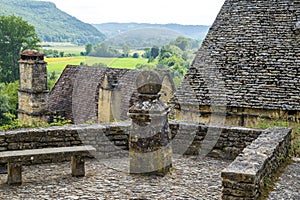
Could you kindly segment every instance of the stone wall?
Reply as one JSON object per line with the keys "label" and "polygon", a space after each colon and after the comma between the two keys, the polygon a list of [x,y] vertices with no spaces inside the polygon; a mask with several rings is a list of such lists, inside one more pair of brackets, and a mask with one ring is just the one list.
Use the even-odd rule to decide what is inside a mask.
{"label": "stone wall", "polygon": [[197,123],[176,121],[170,121],[169,125],[173,139],[172,141],[174,154],[179,153],[183,153],[187,155],[197,155],[206,153],[210,156],[218,158],[230,159],[234,159],[242,150],[260,135],[264,130],[247,128],[233,127],[219,126],[205,125]]}
{"label": "stone wall", "polygon": [[[101,157],[118,156],[122,156],[127,155],[128,145],[128,140],[131,122],[119,122],[117,123],[111,123],[92,125],[77,125],[58,127],[41,128],[14,130],[15,131],[0,132],[0,151],[53,147],[70,146],[74,145],[89,144],[95,146]],[[209,126],[197,123],[177,121],[170,121],[169,126],[172,137],[172,143],[174,154],[199,155],[211,147],[206,144],[212,144],[211,149],[209,149],[208,156],[227,159],[235,159],[243,150],[246,146],[251,144],[264,131],[260,129],[241,128],[237,127],[215,126]]]}
{"label": "stone wall", "polygon": [[179,109],[175,107],[175,118],[183,120],[192,121],[205,124],[210,124],[211,122],[212,116],[219,116],[225,118],[225,124],[228,126],[234,126],[253,127],[257,126],[262,120],[269,121],[275,121],[281,119],[286,119],[293,123],[300,123],[300,111],[292,111],[276,109],[259,109],[253,108],[231,107],[226,107],[226,111],[222,113],[216,113],[212,112],[210,106],[188,105],[181,105]]}
{"label": "stone wall", "polygon": [[[107,157],[118,156],[126,154],[128,149],[128,135],[126,134],[130,125],[129,123],[124,122],[122,123],[116,123],[97,125],[83,125],[58,127],[26,129],[3,132],[0,132],[0,151],[20,150],[25,149],[31,149],[53,147],[60,147],[80,145],[84,144],[87,145],[92,145],[96,148],[98,153],[97,156],[99,158],[103,158]],[[47,161],[40,161],[43,162],[49,162]]]}
{"label": "stone wall", "polygon": [[223,194],[222,199],[226,200],[241,199],[257,199],[264,188],[264,181],[276,172],[277,168],[285,161],[288,155],[291,141],[291,130],[283,128],[274,128],[265,130],[259,137],[243,150],[243,151],[227,168],[223,170],[221,175],[223,180]]}
{"label": "stone wall", "polygon": [[[291,130],[283,128],[276,128],[264,130],[234,127],[216,126],[209,126],[197,123],[177,121],[170,121],[169,126],[172,139],[173,154],[197,155],[202,156],[206,155],[218,158],[230,159],[235,160],[222,172],[223,184],[223,199],[257,199],[263,189],[264,181],[284,162],[290,148]],[[97,151],[96,158],[100,159],[111,158],[128,158],[130,122],[121,122],[119,123],[112,123],[92,125],[74,125],[61,127],[39,128],[16,130],[12,131],[0,132],[0,151],[5,151],[54,147],[59,147],[81,145],[93,145]],[[43,160],[39,162],[54,162],[51,160]],[[54,160],[56,162],[61,160]]]}
{"label": "stone wall", "polygon": [[[118,157],[128,156],[128,141],[130,126],[131,122],[121,122],[119,123],[112,123],[93,125],[76,125],[59,127],[24,129],[4,132],[0,132],[0,151],[55,147],[59,147],[86,144],[92,145],[97,149],[99,158]],[[205,145],[212,144],[213,149],[208,149],[209,156],[218,158],[233,159],[248,145],[260,135],[264,130],[232,127],[208,126],[197,123],[174,121],[170,121],[169,125],[173,140],[172,143],[174,154],[198,155],[202,144],[202,148],[200,154],[206,151]]]}

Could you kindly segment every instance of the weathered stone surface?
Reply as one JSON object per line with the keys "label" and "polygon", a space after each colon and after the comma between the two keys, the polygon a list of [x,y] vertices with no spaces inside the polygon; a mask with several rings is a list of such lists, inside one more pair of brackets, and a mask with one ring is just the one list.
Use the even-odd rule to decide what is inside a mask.
{"label": "weathered stone surface", "polygon": [[12,185],[21,185],[22,183],[22,163],[14,162],[16,163],[8,162],[7,167],[8,171],[7,184]]}
{"label": "weathered stone surface", "polygon": [[300,161],[298,157],[298,161],[295,161],[291,164],[286,167],[284,171],[280,176],[278,180],[275,184],[274,188],[270,193],[267,198],[269,200],[287,199],[291,199],[295,200],[300,199],[300,192],[299,194],[300,188]]}
{"label": "weathered stone surface", "polygon": [[[136,79],[141,70],[120,69],[103,67],[104,66],[76,66],[68,65],[65,69],[49,95],[48,108],[50,113],[55,116],[56,115],[64,117],[71,120],[76,124],[91,122],[110,122],[115,121],[128,120],[127,112],[134,102],[137,91]],[[164,84],[160,92],[164,96],[163,100],[167,102],[173,94],[175,90],[174,84],[168,71],[159,70],[159,75]]]}
{"label": "weathered stone surface", "polygon": [[[171,121],[170,120],[169,125],[171,131],[172,139],[173,151],[175,154],[198,155],[201,149],[201,145],[205,138],[205,142],[215,143],[210,150],[212,150],[208,155],[213,157],[229,159],[235,159],[238,154],[242,152],[242,150],[254,140],[261,134],[263,130],[258,129],[242,128],[222,126],[213,126],[205,125],[193,122]],[[206,137],[209,129],[212,133],[218,133],[217,137]]]}
{"label": "weathered stone surface", "polygon": [[283,128],[272,128],[267,130],[242,151],[242,152],[227,168],[222,171],[221,175],[223,179],[223,194],[222,199],[232,199],[239,198],[258,199],[264,188],[264,181],[272,175],[285,160],[287,158],[291,140],[291,130]]}
{"label": "weathered stone surface", "polygon": [[165,175],[168,173],[172,165],[172,153],[171,136],[169,132],[168,115],[169,109],[159,98],[158,92],[161,90],[161,81],[159,76],[155,73],[151,71],[142,71],[137,77],[138,99],[129,110],[128,114],[132,121],[129,140],[130,173],[146,174]]}
{"label": "weathered stone surface", "polygon": [[[0,193],[2,199],[64,199],[68,200],[75,199],[93,199],[97,200],[114,199],[151,199],[155,200],[168,199],[192,199],[215,200],[220,199],[222,189],[220,171],[227,166],[230,162],[210,158],[206,158],[202,160],[196,161],[192,158],[174,158],[173,169],[169,174],[163,177],[149,176],[142,176],[132,175],[112,169],[109,165],[103,163],[96,160],[86,160],[86,176],[79,179],[75,177],[70,176],[70,162],[55,164],[48,164],[24,166],[23,183],[22,187],[8,187],[5,183],[6,175],[0,175]],[[118,160],[119,164],[124,160]]]}
{"label": "weathered stone surface", "polygon": [[[91,145],[97,149],[99,158],[103,158],[111,156],[119,158],[124,157],[128,157],[129,141],[129,132],[131,123],[130,122],[114,123],[92,125],[85,125],[43,128],[27,129],[17,130],[4,132],[0,132],[0,151],[11,150],[28,149],[54,147],[71,146],[82,144]],[[217,132],[221,133],[220,137],[216,138],[217,142],[209,155],[214,157],[230,159],[234,159],[242,150],[262,133],[263,130],[229,127],[212,127],[201,124],[195,123],[176,121],[170,121],[169,124],[170,133],[172,138],[172,148],[174,154],[198,155],[202,143],[207,133],[208,129],[212,128]],[[164,121],[159,119],[155,124],[161,126]],[[142,127],[140,132],[146,134]],[[154,133],[149,133],[149,137],[155,135]]]}
{"label": "weathered stone surface", "polygon": [[20,74],[20,88],[18,92],[18,98],[19,104],[18,111],[19,113],[18,118],[21,123],[27,123],[31,124],[38,121],[47,122],[45,115],[47,111],[48,88],[47,83],[47,73],[46,64],[47,64],[44,60],[44,55],[35,51],[31,50],[26,50],[21,53],[21,58],[19,62]]}
{"label": "weathered stone surface", "polygon": [[[300,121],[299,115],[300,111],[299,96],[300,91],[299,70],[300,41],[299,32],[295,30],[299,23],[299,15],[300,5],[299,1],[281,0],[273,0],[269,1],[261,0],[242,1],[234,0],[226,0],[215,21],[209,31],[190,68],[175,95],[174,102],[177,106],[177,118],[182,120],[186,116],[191,120],[206,123],[212,111],[207,112],[203,107],[221,105],[230,109],[223,113],[227,114],[228,124],[235,125],[251,125],[260,115],[252,116],[252,112],[244,112],[240,109],[270,110],[274,112],[283,111],[291,111],[290,116],[297,118],[292,120]],[[239,109],[237,113],[229,108]],[[263,113],[263,117],[268,117],[268,113]],[[283,115],[278,116],[272,115],[276,119]],[[190,108],[193,104],[194,109]]]}

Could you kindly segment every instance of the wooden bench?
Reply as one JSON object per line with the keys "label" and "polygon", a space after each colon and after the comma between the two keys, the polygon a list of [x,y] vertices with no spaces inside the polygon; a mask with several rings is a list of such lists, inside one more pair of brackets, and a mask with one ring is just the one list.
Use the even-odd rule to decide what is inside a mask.
{"label": "wooden bench", "polygon": [[10,185],[22,185],[22,167],[25,163],[29,163],[34,160],[47,160],[54,161],[60,158],[71,157],[71,170],[72,176],[78,177],[85,176],[84,158],[92,154],[96,151],[94,147],[90,146],[75,146],[71,147],[46,148],[38,149],[22,150],[10,151],[6,151],[0,152],[0,163],[7,163],[7,169],[8,173],[7,182]]}

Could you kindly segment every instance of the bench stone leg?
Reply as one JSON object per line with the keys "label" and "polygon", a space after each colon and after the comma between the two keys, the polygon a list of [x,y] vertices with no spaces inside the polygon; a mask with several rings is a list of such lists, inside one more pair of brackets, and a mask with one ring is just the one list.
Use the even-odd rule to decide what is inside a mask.
{"label": "bench stone leg", "polygon": [[8,162],[7,169],[8,173],[7,184],[12,185],[21,185],[22,183],[22,164],[20,163],[14,163]]}
{"label": "bench stone leg", "polygon": [[85,164],[84,157],[80,156],[72,156],[72,176],[77,177],[81,177],[85,176]]}

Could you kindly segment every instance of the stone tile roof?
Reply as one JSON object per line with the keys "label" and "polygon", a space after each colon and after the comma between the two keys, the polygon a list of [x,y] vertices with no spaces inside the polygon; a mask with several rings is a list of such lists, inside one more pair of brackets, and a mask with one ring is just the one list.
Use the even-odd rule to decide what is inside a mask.
{"label": "stone tile roof", "polygon": [[68,119],[73,119],[72,114],[72,100],[73,86],[75,81],[76,75],[78,72],[80,68],[79,67],[75,67],[68,65],[64,70],[61,75],[57,82],[55,84],[49,95],[48,104],[48,109],[51,113],[64,116]]}
{"label": "stone tile roof", "polygon": [[[121,101],[120,120],[124,120],[128,119],[127,114],[129,108],[135,100],[136,92],[137,94],[136,81],[136,77],[140,72],[140,70],[121,69],[115,68],[110,68],[99,66],[89,67],[91,66],[77,66],[67,65],[57,82],[50,93],[48,103],[48,111],[54,115],[64,116],[66,119],[70,119],[77,124],[88,122],[97,122],[98,112],[99,88],[103,86],[104,77],[107,76],[109,85],[106,89],[118,91],[121,91],[120,95]],[[169,76],[169,71],[160,71],[159,75],[162,80],[165,76]],[[115,105],[111,106],[113,110]],[[175,90],[175,86],[171,89]]]}
{"label": "stone tile roof", "polygon": [[214,23],[210,29],[206,37],[181,85],[175,95],[173,101],[182,104],[205,105],[222,105],[239,107],[292,110],[300,110],[300,34],[295,30],[296,25],[300,20],[300,1],[280,0],[254,0],[250,1],[230,0],[226,0]]}

